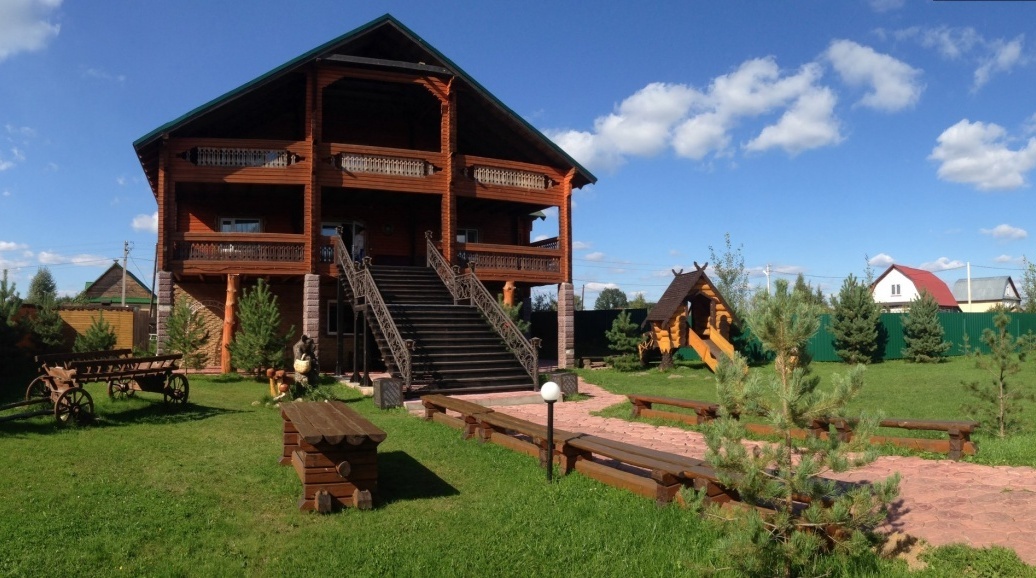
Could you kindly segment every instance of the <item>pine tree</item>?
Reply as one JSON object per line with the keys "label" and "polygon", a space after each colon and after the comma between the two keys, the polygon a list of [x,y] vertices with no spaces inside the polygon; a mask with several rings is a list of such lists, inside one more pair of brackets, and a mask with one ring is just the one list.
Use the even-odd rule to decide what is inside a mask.
{"label": "pine tree", "polygon": [[938,319],[939,306],[936,300],[929,292],[922,290],[921,294],[910,303],[902,323],[904,339],[906,346],[903,350],[904,357],[919,363],[931,363],[941,361],[944,355],[950,348],[952,344],[943,340],[944,331]]}
{"label": "pine tree", "polygon": [[498,305],[501,309],[508,317],[521,334],[526,334],[532,325],[522,317],[521,312],[522,304],[514,305],[507,305],[504,301],[502,294],[498,294],[497,299]]}
{"label": "pine tree", "polygon": [[1021,363],[1025,361],[1026,353],[1032,351],[1032,336],[1016,338],[1007,331],[1011,318],[1001,310],[994,318],[995,329],[985,328],[980,339],[990,350],[989,354],[969,351],[968,356],[975,360],[977,367],[989,373],[991,380],[987,382],[973,381],[964,383],[965,389],[976,400],[961,407],[964,412],[997,433],[998,437],[1003,438],[1020,427],[1020,420],[1015,416],[1022,411],[1019,402],[1023,400],[1032,401],[1034,397],[1031,391],[1018,390],[1013,383],[1009,386],[1008,377],[1021,372]]}
{"label": "pine tree", "polygon": [[833,312],[830,329],[834,337],[834,345],[839,356],[848,364],[868,363],[875,358],[877,351],[881,311],[880,307],[874,300],[869,288],[858,281],[851,273],[844,282],[838,295],[832,298]]}
{"label": "pine tree", "polygon": [[229,348],[234,366],[250,372],[258,372],[261,368],[278,367],[284,365],[285,349],[294,336],[294,325],[285,336],[280,334],[280,314],[276,296],[271,293],[264,281],[260,279],[254,288],[244,290],[239,304],[238,313],[239,328]]}
{"label": "pine tree", "polygon": [[1022,291],[1024,298],[1021,309],[1026,313],[1036,313],[1036,264],[1029,262],[1027,258],[1023,258],[1023,268]]}
{"label": "pine tree", "polygon": [[[820,477],[829,472],[838,472],[870,462],[877,455],[865,445],[874,420],[862,420],[852,443],[842,443],[835,435],[795,440],[792,430],[807,429],[815,418],[843,414],[845,406],[862,390],[864,365],[857,365],[845,376],[836,376],[829,392],[818,389],[819,378],[812,375],[803,352],[807,342],[819,327],[819,308],[802,294],[789,292],[787,281],[778,279],[774,295],[758,295],[745,322],[775,359],[771,376],[749,371],[744,357],[737,352],[732,360],[723,360],[716,377],[722,417],[706,429],[707,458],[723,483],[735,489],[750,507],[739,510],[730,525],[724,546],[736,571],[745,574],[790,576],[809,569],[831,545],[851,556],[864,553],[874,528],[885,520],[888,506],[898,493],[898,477],[840,490],[833,481]],[[734,416],[742,413],[759,414],[774,430],[779,442],[759,444],[751,453],[744,444],[745,428]]]}
{"label": "pine tree", "polygon": [[102,311],[93,321],[86,331],[77,337],[72,348],[74,352],[105,351],[114,349],[117,343],[117,336],[112,326],[104,319]]}
{"label": "pine tree", "polygon": [[41,305],[47,300],[56,301],[57,297],[56,284],[52,275],[48,268],[44,266],[39,268],[37,272],[31,280],[25,302],[30,304]]}
{"label": "pine tree", "polygon": [[209,333],[204,327],[200,310],[192,311],[190,304],[187,299],[182,298],[175,301],[167,321],[164,348],[167,352],[183,354],[183,365],[190,369],[199,369],[205,365],[208,356],[202,349],[209,339]]}

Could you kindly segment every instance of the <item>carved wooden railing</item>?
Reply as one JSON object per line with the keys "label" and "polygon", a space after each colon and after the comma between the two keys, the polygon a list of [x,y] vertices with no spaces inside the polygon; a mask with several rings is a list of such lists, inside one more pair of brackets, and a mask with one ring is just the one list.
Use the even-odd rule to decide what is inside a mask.
{"label": "carved wooden railing", "polygon": [[236,261],[303,262],[305,254],[305,243],[303,235],[254,234],[246,233],[184,233],[172,237],[172,259],[179,261]]}
{"label": "carved wooden railing", "polygon": [[335,261],[344,273],[354,296],[354,303],[363,298],[367,311],[373,314],[374,320],[385,339],[406,388],[410,388],[412,381],[412,351],[415,343],[411,340],[404,340],[397,327],[365,263],[362,267],[353,262],[340,237],[334,237]]}
{"label": "carved wooden railing", "polygon": [[497,301],[477,278],[473,271],[459,276],[438,250],[432,240],[432,235],[430,231],[425,234],[427,242],[426,258],[428,266],[434,270],[453,295],[455,301],[467,300],[476,307],[530,376],[535,386],[539,385],[539,373],[538,350],[541,339],[535,338],[529,340],[520,332],[507,314],[502,310]]}
{"label": "carved wooden railing", "polygon": [[457,244],[457,256],[473,268],[530,272],[535,273],[559,273],[561,269],[561,254],[556,247],[547,246],[521,246],[478,243]]}

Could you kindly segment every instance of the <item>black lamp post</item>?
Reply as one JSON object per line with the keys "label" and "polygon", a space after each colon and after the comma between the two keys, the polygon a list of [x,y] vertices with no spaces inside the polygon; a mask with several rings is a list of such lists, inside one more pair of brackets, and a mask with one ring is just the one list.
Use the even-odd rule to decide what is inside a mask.
{"label": "black lamp post", "polygon": [[554,403],[561,398],[561,391],[558,385],[552,381],[546,383],[541,387],[540,392],[542,398],[547,404],[547,442],[546,454],[547,458],[546,462],[546,477],[548,482],[552,481],[554,447],[553,438],[553,415]]}

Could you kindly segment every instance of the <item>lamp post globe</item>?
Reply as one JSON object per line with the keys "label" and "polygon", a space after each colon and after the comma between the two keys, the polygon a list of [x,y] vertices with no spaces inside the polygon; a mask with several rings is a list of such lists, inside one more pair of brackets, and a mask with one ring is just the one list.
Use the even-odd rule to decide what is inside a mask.
{"label": "lamp post globe", "polygon": [[541,386],[540,394],[544,401],[548,403],[551,403],[559,400],[561,396],[561,390],[557,383],[550,381]]}

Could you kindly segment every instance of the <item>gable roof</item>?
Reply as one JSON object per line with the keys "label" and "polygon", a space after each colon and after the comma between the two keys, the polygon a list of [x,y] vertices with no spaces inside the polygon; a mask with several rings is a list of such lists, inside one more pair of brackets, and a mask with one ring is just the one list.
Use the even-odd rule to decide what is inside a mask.
{"label": "gable roof", "polygon": [[[996,276],[992,277],[971,278],[971,301],[1002,301],[1007,300],[1020,301],[1019,294],[1010,276]],[[957,302],[968,302],[968,279],[959,279],[954,284],[952,292]]]}
{"label": "gable roof", "polygon": [[947,284],[929,271],[908,267],[903,265],[893,264],[875,280],[871,287],[872,294],[875,286],[893,270],[897,270],[913,283],[918,293],[926,291],[933,296],[941,308],[959,309],[957,302]]}
{"label": "gable roof", "polygon": [[[517,114],[449,59],[388,13],[378,18],[319,46],[216,98],[157,128],[136,140],[133,144],[146,174],[151,178],[153,170],[149,171],[149,165],[158,161],[151,160],[162,138],[171,132],[204,115],[228,104],[297,70],[311,62],[332,57],[352,45],[360,45],[362,40],[374,37],[381,32],[410,42],[408,60],[414,68],[452,75],[470,87],[477,96],[507,119],[513,122],[545,152],[557,162],[574,167],[577,173],[572,186],[577,188],[596,182],[596,177],[576,161],[555,143]],[[376,65],[379,59],[367,57],[353,57]]]}
{"label": "gable roof", "polygon": [[[89,284],[83,291],[84,298],[90,303],[108,303],[121,302],[122,282],[123,267],[117,262],[112,265],[94,281]],[[149,287],[140,280],[130,271],[126,269],[127,281],[126,303],[145,304],[152,300],[153,295]]]}
{"label": "gable roof", "polygon": [[655,322],[668,322],[676,311],[685,301],[694,287],[703,282],[713,287],[718,298],[726,310],[731,312],[733,318],[733,311],[725,301],[706,274],[704,268],[690,272],[674,274],[674,279],[655,305],[647,314],[644,323]]}

